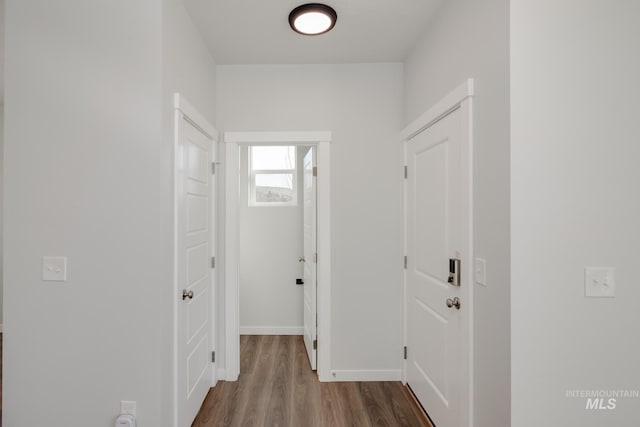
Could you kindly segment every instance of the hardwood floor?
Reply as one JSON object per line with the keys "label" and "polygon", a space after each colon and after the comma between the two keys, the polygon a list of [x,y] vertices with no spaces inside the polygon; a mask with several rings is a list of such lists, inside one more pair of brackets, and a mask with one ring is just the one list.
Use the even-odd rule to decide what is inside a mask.
{"label": "hardwood floor", "polygon": [[218,382],[217,386],[211,389],[192,427],[248,426],[281,427],[356,427],[431,427],[428,422],[400,382],[342,382],[320,383],[310,367],[301,336],[241,336],[241,375],[237,382]]}
{"label": "hardwood floor", "polygon": [[2,345],[3,339],[3,335],[4,334],[0,333],[0,427],[1,427],[2,423],[2,349],[3,351]]}

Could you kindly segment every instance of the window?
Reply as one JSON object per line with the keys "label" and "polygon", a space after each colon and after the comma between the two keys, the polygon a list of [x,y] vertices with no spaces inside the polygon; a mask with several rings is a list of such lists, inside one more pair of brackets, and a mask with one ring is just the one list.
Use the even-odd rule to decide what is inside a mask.
{"label": "window", "polygon": [[296,146],[250,146],[248,159],[249,163],[249,206],[295,206],[297,202]]}

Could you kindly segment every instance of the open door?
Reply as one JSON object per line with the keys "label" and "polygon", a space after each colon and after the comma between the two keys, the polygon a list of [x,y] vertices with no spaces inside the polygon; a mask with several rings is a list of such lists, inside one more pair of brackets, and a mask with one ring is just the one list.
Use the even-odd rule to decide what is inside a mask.
{"label": "open door", "polygon": [[212,337],[213,245],[214,203],[213,166],[217,131],[211,127],[183,100],[176,96],[176,142],[175,165],[176,170],[175,195],[176,220],[175,227],[175,352],[175,421],[176,427],[191,426],[213,382]]}
{"label": "open door", "polygon": [[317,370],[317,252],[316,245],[317,223],[316,174],[316,164],[315,147],[311,147],[305,156],[303,162],[303,217],[304,273],[303,311],[304,315],[304,342],[312,369]]}

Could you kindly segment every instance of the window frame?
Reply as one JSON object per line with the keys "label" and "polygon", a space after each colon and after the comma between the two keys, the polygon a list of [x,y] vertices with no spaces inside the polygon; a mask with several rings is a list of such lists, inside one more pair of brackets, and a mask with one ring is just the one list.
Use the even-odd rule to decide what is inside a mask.
{"label": "window frame", "polygon": [[[294,150],[294,165],[293,169],[253,169],[253,152],[252,148],[257,147],[265,147],[265,145],[249,145],[248,148],[247,164],[248,168],[248,207],[293,207],[298,206],[298,161],[297,157],[298,153],[298,147],[294,145],[268,145],[274,147],[292,147]],[[291,201],[285,202],[259,202],[256,198],[256,175],[285,175],[290,174],[292,177],[292,189],[293,197]]]}

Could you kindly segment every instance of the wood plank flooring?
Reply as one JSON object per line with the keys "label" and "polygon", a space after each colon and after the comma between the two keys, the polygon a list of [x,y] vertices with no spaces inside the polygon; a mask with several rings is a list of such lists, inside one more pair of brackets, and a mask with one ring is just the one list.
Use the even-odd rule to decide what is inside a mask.
{"label": "wood plank flooring", "polygon": [[192,427],[217,427],[230,426],[237,427],[377,427],[427,427],[431,426],[400,382],[342,382],[320,383],[315,372],[311,370],[301,336],[241,336],[241,372],[238,382],[218,382],[217,386],[211,389]]}
{"label": "wood plank flooring", "polygon": [[3,360],[2,353],[3,348],[2,345],[3,339],[3,335],[4,334],[0,333],[0,427],[1,427],[2,423],[2,371],[2,358]]}

